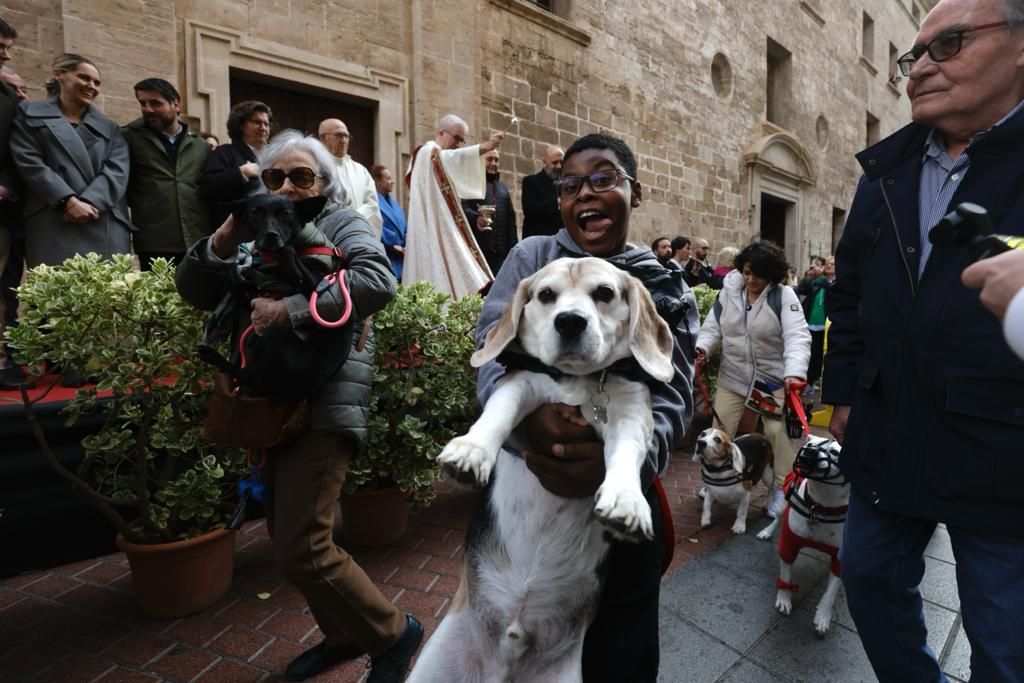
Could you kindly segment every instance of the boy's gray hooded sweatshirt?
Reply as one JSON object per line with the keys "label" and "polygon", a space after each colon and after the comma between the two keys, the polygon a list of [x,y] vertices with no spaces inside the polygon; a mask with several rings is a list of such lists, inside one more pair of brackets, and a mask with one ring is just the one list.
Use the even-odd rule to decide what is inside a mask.
{"label": "boy's gray hooded sweatshirt", "polygon": [[[655,475],[663,472],[667,466],[669,454],[675,443],[683,434],[693,414],[692,384],[693,372],[693,347],[699,328],[696,297],[684,284],[687,313],[674,332],[675,343],[673,353],[674,377],[670,383],[652,383],[654,431],[647,455],[647,463],[642,474],[642,484],[645,492],[653,481]],[[582,257],[591,256],[575,243],[567,231],[563,229],[553,236],[536,236],[525,239],[514,247],[503,264],[485,300],[479,320],[476,338],[478,347],[482,346],[486,333],[498,320],[506,305],[512,298],[520,282],[550,262],[563,257]],[[623,253],[605,258],[609,262],[644,267],[661,266],[649,247],[627,244]],[[495,360],[478,369],[478,399],[483,405],[506,370]],[[514,433],[505,448],[518,454],[524,444]]]}

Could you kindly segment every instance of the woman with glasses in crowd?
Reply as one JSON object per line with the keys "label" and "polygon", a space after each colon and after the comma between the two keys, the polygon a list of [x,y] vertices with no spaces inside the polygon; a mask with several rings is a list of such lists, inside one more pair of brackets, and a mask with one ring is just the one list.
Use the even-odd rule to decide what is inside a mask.
{"label": "woman with glasses in crowd", "polygon": [[198,184],[210,210],[211,227],[222,225],[230,211],[222,204],[257,193],[261,190],[257,157],[260,151],[268,142],[274,117],[269,106],[260,101],[244,101],[236,104],[231,108],[227,122],[230,143],[219,145],[211,153]]}
{"label": "woman with glasses in crowd", "polygon": [[20,103],[21,115],[16,117],[10,141],[11,155],[25,184],[22,216],[26,237],[26,262],[30,268],[41,264],[58,265],[74,255],[94,252],[106,258],[119,253],[130,253],[132,229],[125,200],[129,169],[129,152],[118,125],[92,105],[101,90],[100,72],[93,62],[80,54],[64,53],[52,62],[52,78],[46,84],[48,100]]}
{"label": "woman with glasses in crowd", "polygon": [[[304,595],[325,639],[295,659],[284,672],[288,680],[304,680],[340,662],[369,653],[373,659],[369,682],[400,681],[423,635],[420,623],[405,615],[383,595],[351,557],[331,540],[336,502],[353,457],[367,440],[367,415],[373,372],[371,341],[360,342],[357,326],[349,355],[342,365],[328,357],[330,345],[324,345],[324,358],[311,349],[324,380],[309,395],[312,423],[306,432],[268,451],[263,477],[267,489],[264,507],[278,569]],[[341,249],[347,262],[345,280],[353,307],[351,325],[358,326],[393,297],[396,285],[382,244],[360,213],[344,207],[346,195],[334,172],[334,159],[319,140],[289,130],[275,137],[260,153],[259,177],[268,192],[296,201],[325,196],[328,202],[312,222],[325,242]],[[250,263],[252,235],[232,215],[210,236],[192,245],[177,272],[178,291],[192,304],[206,310],[230,311],[231,284]],[[263,335],[271,328],[291,328],[309,337],[317,330],[306,295],[297,294],[278,299],[263,297],[253,299],[250,307],[236,306],[232,349],[236,348],[238,336],[251,324],[256,335]],[[323,319],[338,320],[343,312],[335,302],[344,301],[336,283],[319,295],[317,309]]]}

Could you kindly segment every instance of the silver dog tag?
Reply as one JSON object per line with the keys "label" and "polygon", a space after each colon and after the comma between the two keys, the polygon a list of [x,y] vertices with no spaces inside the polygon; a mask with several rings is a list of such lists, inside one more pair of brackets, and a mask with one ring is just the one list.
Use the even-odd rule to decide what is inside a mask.
{"label": "silver dog tag", "polygon": [[590,397],[592,405],[593,417],[595,421],[605,425],[608,421],[608,416],[607,409],[610,399],[610,395],[601,388]]}

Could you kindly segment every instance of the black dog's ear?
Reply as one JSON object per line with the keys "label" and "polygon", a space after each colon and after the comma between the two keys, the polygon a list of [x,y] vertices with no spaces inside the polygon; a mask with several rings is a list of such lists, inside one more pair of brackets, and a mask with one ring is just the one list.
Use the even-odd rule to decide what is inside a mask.
{"label": "black dog's ear", "polygon": [[327,197],[321,196],[317,196],[293,202],[294,208],[297,216],[302,226],[316,218],[321,212],[328,201]]}

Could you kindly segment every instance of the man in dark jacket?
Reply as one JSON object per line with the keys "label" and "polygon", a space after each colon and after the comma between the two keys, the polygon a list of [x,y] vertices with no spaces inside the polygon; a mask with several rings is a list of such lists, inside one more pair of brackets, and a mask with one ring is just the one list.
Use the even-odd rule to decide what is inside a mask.
{"label": "man in dark jacket", "polygon": [[[495,148],[484,155],[486,176],[485,197],[481,200],[463,200],[462,204],[468,223],[472,227],[475,238],[492,272],[497,273],[512,247],[518,242],[516,219],[508,188],[499,178],[500,152]],[[491,217],[480,211],[480,206],[494,206],[494,212]]]}
{"label": "man in dark jacket", "polygon": [[562,226],[562,222],[557,195],[553,183],[561,174],[562,162],[565,153],[559,146],[549,145],[545,153],[542,170],[533,175],[524,177],[522,182],[523,238],[536,235],[554,235]]}
{"label": "man in dark jacket", "polygon": [[842,444],[841,469],[853,485],[840,557],[849,608],[875,673],[881,681],[945,681],[929,646],[918,586],[924,572],[923,553],[938,523],[945,523],[954,551],[964,625],[971,648],[971,680],[1024,681],[1024,530],[1019,518],[1024,507],[1024,363],[1011,352],[994,317],[979,302],[978,293],[961,284],[960,275],[971,258],[965,248],[931,244],[928,233],[947,211],[966,201],[986,207],[996,233],[1024,234],[1024,4],[1019,0],[943,0],[924,19],[912,50],[900,59],[915,122],[857,156],[864,171],[836,257],[838,275],[827,302],[831,324],[825,367],[823,401],[835,406],[830,430]]}
{"label": "man in dark jacket", "polygon": [[[18,177],[10,154],[9,143],[10,132],[18,107],[19,98],[14,89],[0,80],[0,273],[4,270],[13,253],[19,257],[23,250],[11,249],[15,238],[12,233],[18,220],[17,187]],[[23,370],[8,359],[4,342],[5,326],[8,305],[12,305],[16,311],[17,302],[6,296],[7,292],[0,292],[0,389],[10,389],[25,383],[27,379]],[[0,18],[0,66],[8,61],[17,35],[16,30]]]}
{"label": "man in dark jacket", "polygon": [[180,96],[172,84],[161,78],[148,78],[133,86],[143,115],[121,129],[128,144],[131,162],[127,199],[133,221],[139,230],[133,237],[133,246],[143,270],[149,270],[152,260],[157,257],[165,257],[179,264],[189,246],[218,227],[210,224],[206,205],[199,191],[199,179],[210,153],[209,145],[177,117],[180,112]]}

